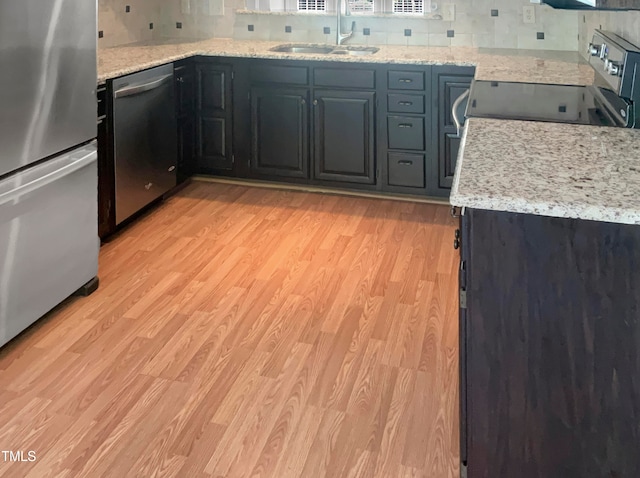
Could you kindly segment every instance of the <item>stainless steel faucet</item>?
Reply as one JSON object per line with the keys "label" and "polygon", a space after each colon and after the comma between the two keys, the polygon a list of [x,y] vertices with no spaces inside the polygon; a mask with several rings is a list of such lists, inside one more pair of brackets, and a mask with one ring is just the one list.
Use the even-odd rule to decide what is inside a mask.
{"label": "stainless steel faucet", "polygon": [[345,6],[345,16],[350,16],[350,12],[349,7],[348,0],[341,0],[337,0],[336,5],[337,28],[336,29],[336,44],[341,45],[345,41],[353,36],[355,29],[355,21],[352,21],[350,33],[342,34],[342,23],[341,19],[342,15],[342,2],[346,1]]}

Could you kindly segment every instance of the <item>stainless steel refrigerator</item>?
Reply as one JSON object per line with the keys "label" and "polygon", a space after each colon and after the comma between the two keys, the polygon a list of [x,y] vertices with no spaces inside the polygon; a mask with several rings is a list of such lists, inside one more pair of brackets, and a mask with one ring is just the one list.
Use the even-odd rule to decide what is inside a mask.
{"label": "stainless steel refrigerator", "polygon": [[86,284],[96,284],[99,243],[97,231],[97,155],[95,143],[96,131],[96,1],[76,0],[0,0],[0,347]]}

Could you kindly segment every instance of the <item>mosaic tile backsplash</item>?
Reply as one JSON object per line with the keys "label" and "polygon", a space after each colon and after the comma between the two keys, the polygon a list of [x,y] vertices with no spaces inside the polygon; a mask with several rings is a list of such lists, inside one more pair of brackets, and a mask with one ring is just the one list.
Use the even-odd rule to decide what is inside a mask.
{"label": "mosaic tile backsplash", "polygon": [[[582,42],[578,35],[584,27],[583,14],[572,11],[555,10],[547,6],[531,4],[528,0],[461,0],[448,3],[440,3],[434,18],[392,15],[353,15],[344,22],[356,21],[355,35],[348,42],[355,44],[454,46],[464,46],[577,51]],[[335,42],[335,16],[328,14],[295,14],[256,12],[245,11],[245,0],[99,0],[99,46],[104,47],[165,38],[203,39],[216,37],[249,40],[274,40],[286,42]],[[455,5],[454,21],[440,19],[450,4]],[[524,6],[533,6],[534,16],[532,23],[525,23]]]}

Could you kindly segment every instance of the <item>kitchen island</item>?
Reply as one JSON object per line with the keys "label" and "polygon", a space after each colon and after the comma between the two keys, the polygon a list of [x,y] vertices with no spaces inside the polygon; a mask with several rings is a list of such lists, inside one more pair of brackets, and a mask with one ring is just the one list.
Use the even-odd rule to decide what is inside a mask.
{"label": "kitchen island", "polygon": [[640,475],[640,352],[640,169],[635,152],[640,139],[638,130],[518,121],[472,119],[467,122],[451,195],[451,204],[462,208],[461,224],[460,313],[461,413],[461,460],[470,478],[504,476],[533,477],[634,477]]}

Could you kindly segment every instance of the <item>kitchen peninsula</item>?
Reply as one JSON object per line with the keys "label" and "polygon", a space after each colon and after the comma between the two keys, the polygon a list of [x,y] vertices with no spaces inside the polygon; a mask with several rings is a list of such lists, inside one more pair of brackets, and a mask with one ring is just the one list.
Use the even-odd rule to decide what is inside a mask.
{"label": "kitchen peninsula", "polygon": [[637,450],[640,443],[640,352],[640,170],[635,152],[640,142],[640,131],[621,128],[472,118],[468,121],[450,201],[461,210],[460,327],[462,418],[461,456],[470,478],[499,476],[538,477],[631,477],[640,474]]}

